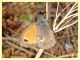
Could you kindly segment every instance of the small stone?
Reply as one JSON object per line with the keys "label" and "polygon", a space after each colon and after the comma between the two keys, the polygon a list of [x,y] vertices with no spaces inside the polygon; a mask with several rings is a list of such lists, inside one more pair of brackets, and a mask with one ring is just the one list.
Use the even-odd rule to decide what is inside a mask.
{"label": "small stone", "polygon": [[65,51],[66,50],[71,49],[73,49],[72,45],[70,44],[65,43],[64,46]]}

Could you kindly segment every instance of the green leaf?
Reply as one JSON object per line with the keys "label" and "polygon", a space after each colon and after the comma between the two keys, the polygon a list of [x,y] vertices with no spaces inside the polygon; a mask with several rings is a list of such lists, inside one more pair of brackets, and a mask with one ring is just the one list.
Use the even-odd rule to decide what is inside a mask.
{"label": "green leaf", "polygon": [[30,17],[31,16],[27,15],[23,17],[24,22],[29,23],[30,21]]}

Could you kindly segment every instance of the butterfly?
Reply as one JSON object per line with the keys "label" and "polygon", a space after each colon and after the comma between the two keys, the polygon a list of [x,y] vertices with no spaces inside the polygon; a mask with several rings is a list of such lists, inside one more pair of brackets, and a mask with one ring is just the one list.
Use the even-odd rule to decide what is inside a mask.
{"label": "butterfly", "polygon": [[53,33],[48,24],[47,20],[42,17],[37,21],[38,22],[33,23],[27,27],[23,33],[23,42],[26,44],[36,44],[36,45],[38,48],[47,49],[53,46],[54,44],[55,46],[55,39]]}

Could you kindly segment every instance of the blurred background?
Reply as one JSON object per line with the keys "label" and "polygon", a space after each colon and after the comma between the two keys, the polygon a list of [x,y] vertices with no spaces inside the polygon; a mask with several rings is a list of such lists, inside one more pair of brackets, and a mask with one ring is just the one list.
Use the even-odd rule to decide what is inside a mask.
{"label": "blurred background", "polygon": [[[33,48],[32,46],[24,47],[20,46],[17,42],[14,41],[13,38],[12,39],[12,40],[7,40],[7,37],[10,37],[19,38],[21,35],[21,34],[26,27],[33,22],[36,22],[39,18],[39,14],[42,14],[46,19],[46,4],[45,2],[3,2],[2,5],[2,38],[5,40],[2,40],[2,57],[5,58],[18,58],[16,57],[25,58],[23,57],[28,58],[34,58],[36,55],[39,49],[34,46]],[[78,49],[78,23],[76,23],[76,24],[61,31],[56,33],[54,33],[56,41],[57,41],[56,45],[53,47],[44,51],[41,56],[41,58],[59,57],[77,57]],[[53,28],[53,22],[56,16],[56,12],[57,8],[56,9],[57,5],[57,2],[49,2],[48,5],[48,12],[47,12],[49,15],[48,14],[49,18],[48,16],[48,22],[51,29]],[[59,12],[66,6],[71,2],[60,2],[59,7]],[[64,13],[61,14],[59,18],[57,23],[61,20],[63,16],[67,13],[74,3],[72,4],[68,7],[69,8],[65,10]],[[5,37],[6,39],[3,38]]]}

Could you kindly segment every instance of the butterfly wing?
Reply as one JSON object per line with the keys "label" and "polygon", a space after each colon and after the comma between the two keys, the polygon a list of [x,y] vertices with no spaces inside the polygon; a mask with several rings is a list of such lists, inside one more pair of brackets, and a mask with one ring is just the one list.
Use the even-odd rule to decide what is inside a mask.
{"label": "butterfly wing", "polygon": [[48,49],[54,46],[56,41],[55,42],[55,38],[51,29],[50,28],[48,23],[47,20],[43,19],[41,19],[37,21],[37,37],[38,35],[37,43],[37,47],[40,48],[44,49]]}
{"label": "butterfly wing", "polygon": [[27,44],[35,44],[36,42],[36,32],[37,34],[36,30],[37,32],[36,28],[37,29],[34,22],[33,24],[32,22],[32,24],[28,26],[25,30],[23,34],[23,42]]}

